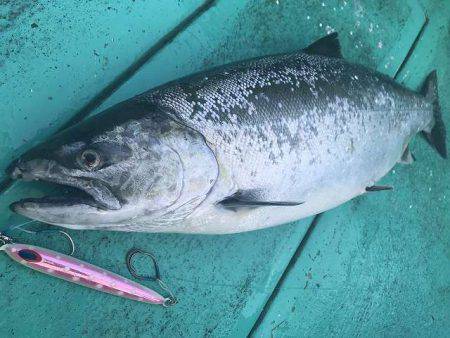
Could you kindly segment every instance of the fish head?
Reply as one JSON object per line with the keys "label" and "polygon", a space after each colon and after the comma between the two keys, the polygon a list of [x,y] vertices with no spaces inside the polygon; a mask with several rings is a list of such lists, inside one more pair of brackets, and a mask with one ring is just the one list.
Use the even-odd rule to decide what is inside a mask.
{"label": "fish head", "polygon": [[[7,171],[13,179],[36,180],[54,183],[68,187],[68,194],[54,197],[28,198],[16,202],[11,205],[12,210],[27,217],[48,223],[77,228],[106,228],[125,227],[142,219],[150,219],[156,215],[160,217],[172,207],[183,202],[179,199],[187,200],[206,194],[213,183],[216,173],[205,173],[188,165],[198,166],[195,157],[210,152],[203,139],[193,131],[178,123],[154,107],[133,102],[125,102],[60,133],[49,140],[28,151],[10,166]],[[207,155],[209,160],[214,161],[211,155]]]}

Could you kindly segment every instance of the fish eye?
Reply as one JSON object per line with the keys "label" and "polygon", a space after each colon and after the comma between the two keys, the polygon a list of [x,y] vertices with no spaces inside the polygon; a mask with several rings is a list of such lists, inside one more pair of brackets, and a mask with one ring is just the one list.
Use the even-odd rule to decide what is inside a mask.
{"label": "fish eye", "polygon": [[98,168],[101,162],[100,154],[96,151],[91,149],[88,149],[83,151],[79,157],[78,163],[84,168],[88,170],[92,170]]}

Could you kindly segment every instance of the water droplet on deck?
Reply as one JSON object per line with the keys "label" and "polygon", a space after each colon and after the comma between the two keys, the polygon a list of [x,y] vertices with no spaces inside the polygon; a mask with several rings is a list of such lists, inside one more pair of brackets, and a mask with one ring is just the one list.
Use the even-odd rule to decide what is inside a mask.
{"label": "water droplet on deck", "polygon": [[331,27],[327,25],[325,29],[326,29],[326,33],[329,34],[333,33],[335,31],[334,28]]}

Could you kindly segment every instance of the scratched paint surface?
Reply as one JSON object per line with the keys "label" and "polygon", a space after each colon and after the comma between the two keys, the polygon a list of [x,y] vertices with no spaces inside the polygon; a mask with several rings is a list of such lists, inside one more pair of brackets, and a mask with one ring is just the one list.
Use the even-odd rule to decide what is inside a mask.
{"label": "scratched paint surface", "polygon": [[[125,275],[124,256],[128,248],[135,246],[151,250],[158,258],[163,276],[174,289],[180,299],[180,304],[169,310],[131,302],[59,281],[19,267],[5,258],[0,259],[0,286],[3,291],[0,307],[9,310],[0,317],[0,333],[4,336],[53,336],[115,336],[119,335],[138,336],[151,335],[174,336],[244,336],[250,330],[302,237],[311,220],[306,220],[295,224],[251,233],[229,236],[210,236],[121,234],[106,232],[71,232],[78,245],[77,257]],[[216,65],[248,57],[297,49],[304,46],[333,29],[340,31],[344,55],[351,60],[358,61],[393,75],[405,56],[424,19],[422,12],[416,13],[416,1],[411,1],[393,6],[385,2],[360,1],[354,4],[343,1],[324,1],[324,6],[318,1],[304,1],[301,5],[296,1],[262,1],[219,1],[219,2],[119,89],[102,107],[107,106],[169,80]],[[84,79],[81,75],[58,89],[58,98],[48,99],[47,94],[40,91],[28,100],[16,93],[8,94],[19,104],[26,104],[27,110],[33,111],[33,124],[18,123],[15,134],[24,135],[28,129],[35,140],[44,138],[50,131],[34,136],[39,128],[45,128],[50,118],[60,125],[79,108],[78,98],[84,102],[94,94],[91,87],[82,87]],[[6,224],[22,221],[7,211],[9,201],[32,194],[39,195],[45,191],[40,184],[25,185],[17,184],[0,197],[1,217]],[[22,145],[11,131],[24,115],[13,113],[1,129],[6,141],[2,143],[11,152]],[[96,46],[80,27],[86,26],[92,7],[74,17],[75,38],[91,48]],[[65,43],[48,35],[46,40],[36,45],[44,47],[51,46],[57,58],[64,58]],[[126,55],[130,46],[143,44],[141,51],[150,46],[148,35],[138,35],[121,51]],[[39,76],[32,72],[23,77],[22,84],[18,81],[16,90],[28,90],[29,81],[34,82]],[[145,5],[154,6],[158,17],[168,19],[161,11],[175,12],[164,3]],[[32,29],[29,19],[21,21],[17,19],[7,29]],[[92,34],[102,34],[103,26],[94,24],[102,15],[95,15],[88,27]],[[76,73],[92,75],[92,68],[84,68],[82,60],[76,57]],[[174,1],[173,6],[180,4],[187,14],[193,7],[193,2]],[[65,249],[54,237],[45,242],[52,248]],[[44,8],[42,12],[47,23],[51,10]],[[102,78],[103,85],[112,79],[110,75]],[[46,107],[51,100],[52,110],[35,108]],[[22,17],[29,18],[34,12],[30,10]],[[405,46],[397,53],[391,54],[399,46]],[[9,61],[15,61],[14,56],[7,56]],[[65,76],[66,68],[57,76]],[[115,24],[122,19],[118,14]],[[42,64],[51,65],[45,59]],[[64,96],[71,99],[62,102]],[[32,242],[37,240],[27,237]]]}

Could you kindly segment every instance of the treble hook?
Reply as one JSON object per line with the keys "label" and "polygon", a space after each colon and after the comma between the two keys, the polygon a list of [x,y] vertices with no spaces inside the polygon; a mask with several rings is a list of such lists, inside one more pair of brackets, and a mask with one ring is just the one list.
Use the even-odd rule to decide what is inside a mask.
{"label": "treble hook", "polygon": [[[160,271],[157,262],[156,257],[152,254],[148,252],[141,249],[136,248],[132,248],[127,252],[126,257],[126,265],[131,275],[135,278],[140,280],[149,281],[156,281],[162,289],[170,295],[164,300],[163,306],[167,307],[170,306],[175,305],[178,301],[171,290],[169,288],[162,280],[160,275]],[[148,256],[152,260],[155,272],[155,276],[147,275],[142,275],[138,274],[134,266],[132,261],[134,256],[138,254],[142,254]]]}

